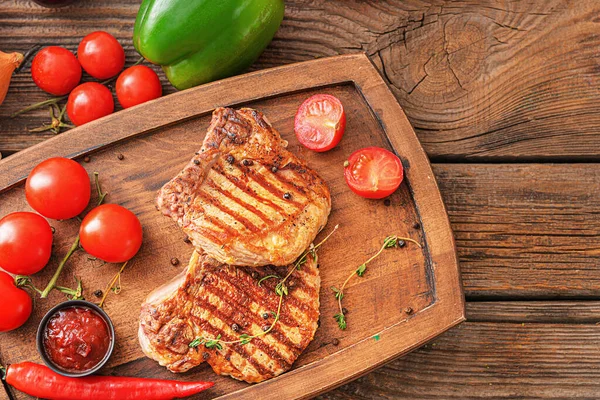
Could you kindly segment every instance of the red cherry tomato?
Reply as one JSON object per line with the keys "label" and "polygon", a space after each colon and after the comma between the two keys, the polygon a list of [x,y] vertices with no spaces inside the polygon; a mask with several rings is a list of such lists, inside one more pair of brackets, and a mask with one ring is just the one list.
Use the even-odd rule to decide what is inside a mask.
{"label": "red cherry tomato", "polygon": [[142,243],[142,229],[141,224],[137,217],[129,210],[121,206],[114,204],[105,204],[97,207],[88,213],[82,222],[80,229],[80,242],[83,248],[91,255],[107,262],[117,263],[124,262],[132,258],[138,251]]}
{"label": "red cherry tomato", "polygon": [[107,79],[116,75],[123,69],[125,62],[125,54],[123,48],[114,36],[104,31],[97,31],[91,33],[84,37],[78,47],[77,56],[81,65],[86,72],[93,77],[99,79]]}
{"label": "red cherry tomato", "polygon": [[116,91],[118,99],[123,108],[128,108],[162,96],[162,87],[158,75],[151,69],[145,66],[138,65],[126,69],[118,78],[116,84]]}
{"label": "red cherry tomato", "polygon": [[312,96],[303,102],[299,108],[295,117],[295,123],[294,127],[297,138],[305,147],[318,152],[325,152],[335,147],[341,139],[344,133],[346,122],[346,118],[344,110],[340,100],[331,95],[325,94],[318,94]]}
{"label": "red cherry tomato", "polygon": [[101,84],[93,82],[88,82],[80,85],[73,90],[69,96],[67,104],[67,113],[71,121],[77,126],[82,125],[110,114],[114,111],[114,101],[110,90]]}
{"label": "red cherry tomato", "polygon": [[89,176],[84,168],[76,162],[66,158],[56,157],[44,161],[36,166],[28,176],[25,187],[26,199],[32,208],[47,218],[58,219],[67,219],[77,216],[85,209],[89,202],[91,194],[91,188]]}
{"label": "red cherry tomato", "polygon": [[53,46],[43,48],[37,53],[32,62],[31,69],[32,78],[36,85],[41,89],[51,94],[59,96],[66,95],[77,86],[81,78],[82,73],[81,66],[73,53],[63,47]]}
{"label": "red cherry tomato", "polygon": [[13,278],[5,272],[0,271],[0,332],[4,332],[16,329],[23,325],[27,320],[31,314],[32,310],[32,302],[31,298],[27,292],[15,286]]}
{"label": "red cherry tomato", "polygon": [[51,228],[48,222],[44,218],[37,214],[29,212],[16,212],[7,215],[0,220],[0,267],[11,273],[21,275],[31,275],[41,270],[48,262],[50,258],[53,237]]}
{"label": "red cherry tomato", "polygon": [[348,160],[348,164],[345,168],[344,173],[346,181],[352,191],[362,197],[374,199],[380,199],[388,196],[394,192],[399,186],[403,179],[403,167],[400,160],[394,153],[379,147],[369,147],[358,150],[351,155]]}

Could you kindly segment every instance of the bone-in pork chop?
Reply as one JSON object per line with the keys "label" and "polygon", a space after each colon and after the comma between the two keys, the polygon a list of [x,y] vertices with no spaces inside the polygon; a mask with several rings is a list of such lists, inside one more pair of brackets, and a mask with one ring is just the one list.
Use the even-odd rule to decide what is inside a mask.
{"label": "bone-in pork chop", "polygon": [[206,360],[216,373],[233,377],[251,383],[263,381],[287,371],[313,338],[318,325],[320,280],[316,258],[309,256],[299,270],[295,270],[287,281],[288,295],[283,296],[280,318],[269,332],[253,339],[247,344],[223,344],[221,349],[214,347],[209,349],[202,344],[190,348],[190,343],[199,338],[217,338],[225,342],[239,340],[241,335],[259,335],[271,326],[275,317],[280,298],[275,291],[279,278],[265,279],[259,287],[259,280],[268,275],[285,276],[291,267],[265,267],[260,269],[223,265],[206,255],[194,252],[187,270],[172,281],[158,288],[149,295],[142,307],[139,330],[139,340],[146,355],[174,372],[184,372]]}
{"label": "bone-in pork chop", "polygon": [[302,161],[286,149],[287,143],[257,110],[220,108],[215,111],[202,147],[183,170],[160,190],[157,200],[157,206],[164,214],[173,218],[190,238],[197,251],[204,252],[224,264],[248,266],[288,265],[298,258],[325,225],[331,208],[330,192],[324,181]]}

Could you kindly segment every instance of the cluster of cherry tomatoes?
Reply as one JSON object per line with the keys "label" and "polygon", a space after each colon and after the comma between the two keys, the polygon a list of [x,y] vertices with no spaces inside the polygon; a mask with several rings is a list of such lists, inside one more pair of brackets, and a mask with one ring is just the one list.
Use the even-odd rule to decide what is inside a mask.
{"label": "cluster of cherry tomatoes", "polygon": [[[345,180],[352,191],[362,197],[373,199],[380,199],[388,196],[397,190],[403,179],[403,167],[399,158],[393,153],[385,149],[377,147],[367,147],[356,151],[350,155],[344,167]],[[341,140],[345,130],[346,122],[346,115],[341,101],[334,96],[327,94],[318,94],[310,97],[303,102],[299,108],[295,117],[294,129],[299,142],[309,149],[319,152],[324,152],[333,149]]]}
{"label": "cluster of cherry tomatoes", "polygon": [[83,68],[91,77],[101,80],[106,80],[114,77],[121,72],[116,83],[116,92],[118,100],[124,109],[162,96],[162,86],[156,73],[151,69],[142,65],[133,66],[122,72],[125,64],[125,53],[121,45],[113,35],[103,31],[96,31],[85,36],[78,46],[77,56],[65,48],[57,46],[45,47],[37,53],[32,62],[31,71],[33,80],[38,87],[51,94],[61,96],[69,94],[66,111],[69,118],[74,125],[78,126],[110,114],[114,111],[113,97],[109,89],[101,83],[95,82],[80,83]]}
{"label": "cluster of cherry tomatoes", "polygon": [[[90,179],[85,169],[75,161],[66,158],[56,157],[44,161],[35,167],[28,176],[25,187],[25,193],[28,204],[38,213],[28,212],[14,212],[0,219],[0,267],[4,270],[17,275],[32,275],[44,268],[51,256],[53,237],[53,231],[46,218],[61,220],[73,218],[81,214],[87,207],[90,201],[91,193]],[[142,241],[142,227],[135,214],[123,207],[115,204],[104,204],[93,209],[83,218],[79,233],[79,241],[84,250],[91,255],[107,262],[124,262],[132,258],[140,248]],[[6,272],[0,271],[0,332],[19,328],[29,317],[32,310],[32,300],[25,291],[15,286],[15,280]]]}

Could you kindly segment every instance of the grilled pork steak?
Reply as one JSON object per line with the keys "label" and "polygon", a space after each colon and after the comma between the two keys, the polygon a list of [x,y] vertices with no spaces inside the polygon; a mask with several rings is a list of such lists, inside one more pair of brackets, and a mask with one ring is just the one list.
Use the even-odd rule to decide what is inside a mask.
{"label": "grilled pork steak", "polygon": [[220,334],[222,342],[239,340],[241,334],[259,335],[273,323],[279,303],[279,296],[274,292],[278,278],[266,279],[258,285],[260,279],[268,275],[285,276],[291,267],[267,267],[259,269],[223,265],[206,255],[194,252],[186,271],[170,282],[153,291],[142,306],[139,330],[139,340],[146,355],[174,372],[184,372],[206,360],[217,374],[227,375],[251,383],[263,381],[287,371],[313,338],[318,325],[320,279],[316,262],[311,255],[299,270],[295,270],[287,281],[288,295],[283,297],[280,319],[268,333],[253,339],[249,344],[223,344],[222,349],[208,348],[201,344],[196,347],[190,347],[190,343],[198,338],[215,338]]}
{"label": "grilled pork steak", "polygon": [[250,266],[276,265],[281,266],[293,263],[309,245],[326,223],[331,207],[330,192],[324,181],[302,161],[286,149],[287,143],[257,110],[220,108],[215,111],[202,147],[185,168],[159,191],[157,206],[164,214],[173,218],[190,238],[197,251],[206,253],[224,264]]}

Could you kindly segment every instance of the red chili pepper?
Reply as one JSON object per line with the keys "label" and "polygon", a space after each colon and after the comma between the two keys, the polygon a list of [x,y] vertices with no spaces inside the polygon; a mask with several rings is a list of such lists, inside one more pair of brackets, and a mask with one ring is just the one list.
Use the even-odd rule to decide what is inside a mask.
{"label": "red chili pepper", "polygon": [[187,397],[203,391],[213,386],[214,382],[187,382],[164,380],[123,377],[99,376],[91,376],[79,378],[70,378],[57,374],[45,366],[29,362],[23,362],[18,364],[12,364],[7,368],[5,381],[11,386],[29,395],[52,400],[71,400],[75,399],[98,400],[167,400]]}

